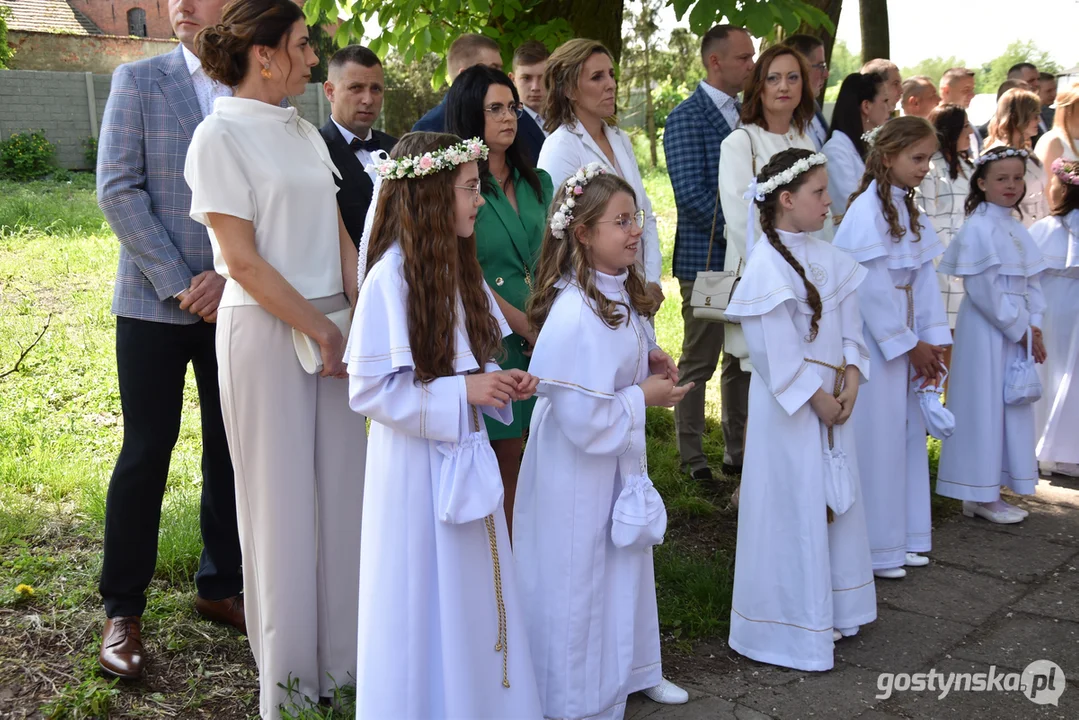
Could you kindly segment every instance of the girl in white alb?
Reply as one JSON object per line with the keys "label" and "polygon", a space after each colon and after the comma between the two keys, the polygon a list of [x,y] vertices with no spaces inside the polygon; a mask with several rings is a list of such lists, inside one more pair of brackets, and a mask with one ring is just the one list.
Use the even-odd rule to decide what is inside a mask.
{"label": "girl in white alb", "polygon": [[845,424],[854,408],[860,381],[869,376],[869,353],[864,342],[856,290],[868,274],[854,259],[807,233],[819,230],[828,217],[826,157],[801,148],[778,152],[763,169],[754,189],[764,235],[755,245],[726,313],[741,321],[753,367],[749,399],[750,414],[739,513],[729,644],[737,652],[759,661],[809,671],[824,671],[833,668],[833,644],[876,618],[876,598],[865,519],[860,494],[854,429]]}
{"label": "girl in white alb", "polygon": [[928,559],[919,554],[931,550],[930,488],[926,434],[917,388],[941,383],[943,346],[952,342],[933,261],[944,249],[934,230],[914,204],[914,191],[928,171],[930,158],[937,147],[936,132],[924,118],[904,116],[883,124],[868,153],[866,174],[839,227],[834,244],[865,266],[869,276],[857,291],[871,358],[871,381],[863,391],[853,418],[857,436],[859,465],[874,571],[878,577],[901,578],[907,575],[904,566],[928,565]]}
{"label": "girl in white alb", "polygon": [[939,494],[963,501],[963,514],[969,517],[980,516],[996,523],[1008,524],[1022,521],[1028,512],[1005,502],[999,494],[1002,485],[1021,495],[1034,494],[1038,479],[1034,405],[1005,403],[1005,387],[1012,365],[1028,358],[1028,346],[1037,363],[1045,360],[1040,327],[1046,307],[1038,275],[1046,268],[1043,256],[1024,226],[1012,215],[1023,199],[1026,150],[997,146],[979,156],[967,204],[968,219],[946,252],[938,271],[963,278],[966,291],[957,322],[948,404],[957,421],[954,434],[943,441],[936,489]]}
{"label": "girl in white alb", "polygon": [[477,161],[487,150],[478,139],[463,142],[449,134],[411,133],[398,142],[390,158],[374,166],[383,182],[375,204],[369,237],[361,245],[361,277],[367,264],[346,352],[351,408],[371,419],[363,513],[359,592],[356,718],[538,720],[541,714],[503,509],[501,476],[480,413],[508,422],[511,401],[527,399],[535,390],[535,379],[521,370],[501,371],[492,360],[510,331],[481,275],[473,232],[476,211],[482,201]]}
{"label": "girl in white alb", "polygon": [[677,387],[677,370],[669,356],[657,347],[647,316],[657,308],[635,264],[645,222],[630,185],[595,162],[579,170],[556,189],[556,206],[542,250],[528,316],[539,332],[529,369],[541,380],[520,475],[514,514],[514,552],[544,718],[567,720],[621,720],[629,693],[643,691],[657,703],[686,703],[688,693],[662,678],[659,628],[651,546],[661,542],[666,523],[666,509],[648,477],[645,456],[645,407],[675,405],[693,385]]}
{"label": "girl in white alb", "polygon": [[1042,367],[1042,382],[1045,393],[1035,406],[1039,438],[1037,452],[1043,471],[1079,478],[1079,443],[1075,442],[1079,425],[1079,300],[1079,162],[1058,158],[1052,165],[1052,170],[1063,191],[1050,216],[1032,226],[1030,231],[1048,266],[1040,279],[1046,302],[1043,325],[1047,358]]}

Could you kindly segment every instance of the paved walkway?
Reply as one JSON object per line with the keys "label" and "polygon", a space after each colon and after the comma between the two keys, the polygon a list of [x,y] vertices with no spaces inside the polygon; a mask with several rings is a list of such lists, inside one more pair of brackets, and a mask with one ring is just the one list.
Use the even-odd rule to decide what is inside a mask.
{"label": "paved walkway", "polygon": [[[904,581],[877,580],[879,618],[855,637],[843,640],[836,647],[836,667],[828,673],[808,673],[781,669],[751,661],[721,646],[710,672],[675,677],[691,691],[689,704],[664,708],[638,695],[630,698],[626,720],[748,720],[808,718],[878,720],[958,718],[964,720],[1024,720],[1028,718],[1079,719],[1079,480],[1055,476],[1041,482],[1035,497],[1018,502],[1031,513],[1021,525],[997,526],[983,520],[957,517],[936,530],[930,566],[910,569]],[[879,673],[988,673],[994,664],[998,673],[1022,673],[1030,662],[1049,659],[1061,667],[1069,682],[1057,706],[1035,704],[1018,691],[972,692],[953,691],[940,700],[937,692],[896,692],[886,699],[877,697]]]}

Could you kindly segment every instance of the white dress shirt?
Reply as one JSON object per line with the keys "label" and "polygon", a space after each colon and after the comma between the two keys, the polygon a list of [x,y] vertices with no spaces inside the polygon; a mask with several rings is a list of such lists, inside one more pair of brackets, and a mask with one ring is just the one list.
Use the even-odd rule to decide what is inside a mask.
{"label": "white dress shirt", "polygon": [[859,154],[852,140],[842,131],[834,130],[831,137],[823,146],[821,151],[827,158],[828,189],[831,200],[831,210],[834,215],[841,215],[845,211],[850,196],[858,187],[865,172],[865,163]]}
{"label": "white dress shirt", "polygon": [[530,108],[526,105],[523,105],[524,109],[535,122],[543,133],[546,138],[551,134],[545,130],[545,120],[541,115]]}
{"label": "white dress shirt", "polygon": [[[377,173],[374,169],[368,170],[368,165],[373,163],[372,152],[363,149],[355,150],[355,156],[374,183]],[[353,139],[358,137],[331,117],[334,124],[338,129],[345,141],[345,143],[350,145]],[[373,138],[373,131],[369,128],[366,137],[360,139],[367,142]]]}
{"label": "white dress shirt", "polygon": [[732,130],[738,127],[740,123],[740,111],[737,105],[737,99],[714,87],[702,80],[699,85],[713,101]]}
{"label": "white dress shirt", "polygon": [[219,97],[232,96],[232,89],[227,86],[213,80],[206,74],[198,57],[185,46],[181,46],[187,67],[190,72],[196,95],[203,118],[207,117],[212,113],[215,100]]}

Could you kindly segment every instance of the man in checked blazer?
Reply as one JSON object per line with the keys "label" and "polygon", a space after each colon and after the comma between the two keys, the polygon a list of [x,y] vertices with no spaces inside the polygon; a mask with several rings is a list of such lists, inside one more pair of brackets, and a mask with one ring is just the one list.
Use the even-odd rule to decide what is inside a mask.
{"label": "man in checked blazer", "polygon": [[[695,382],[695,386],[675,408],[675,420],[682,466],[697,481],[708,485],[715,479],[701,446],[705,425],[705,384],[714,375],[723,345],[723,324],[694,319],[691,301],[693,283],[699,271],[723,269],[725,251],[724,220],[718,198],[718,172],[721,143],[739,123],[740,103],[736,98],[753,69],[754,48],[749,34],[742,28],[720,24],[703,35],[701,53],[707,76],[693,94],[670,112],[664,133],[664,149],[678,214],[673,257],[673,273],[681,286],[684,333],[682,353],[679,363],[679,378],[682,383]],[[724,471],[731,475],[741,471],[743,438],[735,436],[730,418],[744,418],[747,410],[744,400],[748,395],[748,375],[741,374],[737,357],[730,364],[725,360],[721,379],[722,423],[725,441]]]}
{"label": "man in checked blazer", "polygon": [[181,45],[167,54],[121,66],[114,73],[99,140],[97,182],[98,202],[121,245],[112,310],[117,317],[116,342],[117,369],[124,424],[123,444],[110,481],[106,509],[103,565],[99,587],[107,617],[98,662],[107,673],[127,679],[140,676],[145,662],[140,619],[146,604],[146,590],[154,574],[162,502],[171,456],[180,429],[186,369],[192,363],[198,389],[202,436],[202,489],[200,522],[204,546],[196,579],[196,612],[244,631],[241,565],[233,473],[221,412],[214,338],[216,311],[225,281],[213,271],[213,255],[206,229],[189,217],[191,193],[183,177],[185,157],[194,129],[211,110],[214,98],[232,92],[208,79],[192,49],[195,37],[202,27],[219,22],[224,0],[170,0],[168,7],[173,29]]}

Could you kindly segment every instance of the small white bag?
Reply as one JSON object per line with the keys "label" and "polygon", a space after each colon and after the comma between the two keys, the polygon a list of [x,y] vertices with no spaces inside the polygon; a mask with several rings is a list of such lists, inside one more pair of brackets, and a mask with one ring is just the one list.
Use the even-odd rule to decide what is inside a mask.
{"label": "small white bag", "polygon": [[921,387],[921,379],[912,379],[912,385],[916,394],[918,395],[919,403],[926,429],[932,437],[942,440],[951,436],[955,429],[955,417],[948,409],[943,406],[941,399],[944,384],[948,374],[945,372],[938,385],[930,385],[925,388]]}
{"label": "small white bag", "polygon": [[824,456],[824,487],[826,504],[837,516],[847,512],[855,503],[857,481],[852,472],[849,458],[837,441],[839,433],[829,433],[829,429],[821,422],[823,452]]}
{"label": "small white bag", "polygon": [[[464,411],[471,414],[471,430],[464,439],[456,443],[438,443],[437,448],[444,457],[441,467],[437,490],[437,516],[439,521],[449,524],[462,524],[481,519],[492,514],[501,507],[504,492],[498,462],[485,431],[480,426],[478,412],[474,406],[470,406]],[[462,418],[462,425],[466,427],[470,419]]]}
{"label": "small white bag", "polygon": [[[319,344],[306,335],[293,327],[292,333],[294,348],[298,359],[305,372],[309,374],[319,374],[324,367]],[[327,314],[327,318],[338,327],[347,343],[352,321],[352,309],[348,307]]]}
{"label": "small white bag", "polygon": [[1032,351],[1032,328],[1028,328],[1026,335],[1026,352],[1025,357],[1021,352],[1005,370],[1004,400],[1007,405],[1024,405],[1032,403],[1040,399],[1043,393],[1042,385],[1038,376]]}
{"label": "small white bag", "polygon": [[667,515],[663,501],[647,474],[646,462],[642,454],[637,463],[619,459],[619,469],[622,480],[622,489],[612,511],[611,539],[616,547],[643,550],[662,543],[667,523]]}

